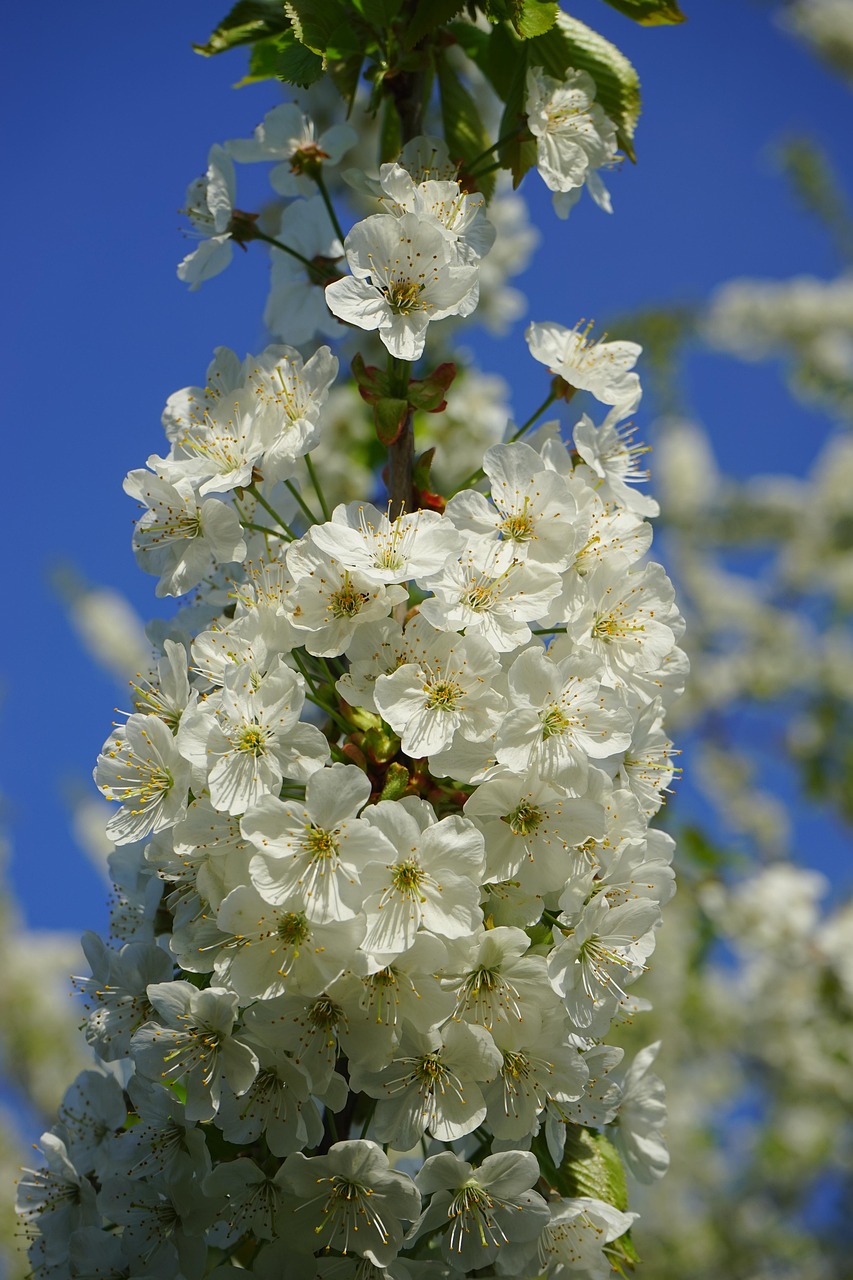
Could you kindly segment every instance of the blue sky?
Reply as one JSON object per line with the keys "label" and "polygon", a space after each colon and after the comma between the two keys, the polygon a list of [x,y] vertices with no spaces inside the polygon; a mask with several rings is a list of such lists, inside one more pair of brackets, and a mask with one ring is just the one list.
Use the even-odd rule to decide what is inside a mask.
{"label": "blue sky", "polygon": [[[43,927],[98,928],[104,920],[104,888],[72,843],[61,795],[62,779],[86,777],[109,729],[117,691],[82,652],[46,579],[53,564],[67,559],[88,579],[122,588],[145,618],[157,611],[152,580],[137,571],[129,545],[135,506],[121,491],[123,475],[163,446],[158,417],[169,392],[200,379],[215,345],[259,350],[265,285],[264,254],[241,255],[228,272],[192,295],[175,279],[175,264],[186,251],[179,213],[188,181],[204,169],[210,143],[247,134],[281,95],[271,82],[234,92],[245,62],[240,52],[207,61],[191,52],[227,7],[205,2],[70,6],[49,0],[35,9],[17,5],[5,18],[6,64],[1,87],[5,121],[5,438],[12,451],[2,512],[8,583],[0,680],[6,823],[14,849],[13,875],[30,923]],[[566,224],[557,221],[535,173],[524,186],[545,238],[528,278],[532,316],[572,324],[581,316],[605,319],[650,301],[702,299],[721,280],[742,274],[782,278],[804,271],[828,278],[838,266],[821,231],[794,207],[772,160],[772,144],[787,132],[818,134],[841,169],[850,150],[850,93],[772,23],[773,5],[745,0],[683,0],[690,21],[679,28],[640,29],[598,0],[577,0],[571,10],[615,40],[637,65],[645,89],[636,167],[626,164],[611,182],[615,212],[609,219],[585,197]],[[776,370],[708,356],[691,363],[689,391],[727,471],[806,470],[828,431],[824,418],[793,405]],[[477,344],[483,362],[510,378],[521,415],[541,399],[541,385],[517,327],[506,341]]]}

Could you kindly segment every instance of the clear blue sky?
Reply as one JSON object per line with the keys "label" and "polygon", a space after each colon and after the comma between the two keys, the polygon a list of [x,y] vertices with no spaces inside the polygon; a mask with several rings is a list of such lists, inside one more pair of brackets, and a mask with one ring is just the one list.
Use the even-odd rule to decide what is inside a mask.
{"label": "clear blue sky", "polygon": [[[4,120],[5,138],[4,437],[11,452],[2,511],[6,574],[0,713],[4,766],[0,779],[14,851],[14,879],[32,925],[78,929],[102,925],[104,890],[71,841],[60,793],[63,777],[87,777],[110,725],[117,692],[82,653],[45,578],[53,561],[66,557],[89,579],[120,587],[146,618],[157,611],[152,581],[136,569],[129,544],[135,507],[120,489],[124,474],[163,446],[158,417],[167,394],[200,378],[216,344],[252,351],[263,345],[264,256],[250,254],[193,295],[175,279],[175,265],[186,250],[179,213],[188,181],[204,169],[210,143],[247,134],[279,97],[273,83],[233,91],[245,63],[241,52],[206,61],[191,51],[227,8],[227,3],[69,4],[50,0],[36,7],[17,5],[5,16]],[[604,319],[652,300],[701,298],[722,279],[744,273],[782,278],[801,271],[829,277],[837,267],[822,233],[792,205],[769,156],[772,142],[788,131],[818,134],[841,168],[850,153],[851,95],[771,23],[772,5],[746,0],[683,0],[690,22],[678,28],[643,30],[596,0],[579,0],[570,8],[618,42],[639,68],[645,91],[636,168],[627,164],[611,183],[616,213],[608,219],[585,197],[567,224],[557,222],[535,174],[526,189],[546,237],[530,275],[531,315],[573,323],[582,315]],[[693,364],[691,391],[726,469],[741,474],[771,469],[805,470],[827,432],[824,419],[793,407],[775,371],[708,357]],[[480,346],[483,358],[513,381],[521,413],[541,397],[519,328],[506,342]]]}

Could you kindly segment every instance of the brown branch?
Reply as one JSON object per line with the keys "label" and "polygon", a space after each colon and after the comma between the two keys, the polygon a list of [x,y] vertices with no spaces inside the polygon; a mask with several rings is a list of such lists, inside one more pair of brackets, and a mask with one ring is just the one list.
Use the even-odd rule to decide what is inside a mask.
{"label": "brown branch", "polygon": [[404,513],[416,508],[413,483],[414,450],[413,410],[410,408],[406,416],[405,424],[397,439],[388,449],[388,491],[390,507],[389,518],[393,520]]}

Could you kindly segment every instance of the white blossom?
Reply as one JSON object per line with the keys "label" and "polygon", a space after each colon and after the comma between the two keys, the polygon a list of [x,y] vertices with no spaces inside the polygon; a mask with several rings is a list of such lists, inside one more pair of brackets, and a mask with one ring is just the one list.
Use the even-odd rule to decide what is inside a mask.
{"label": "white blossom", "polygon": [[423,629],[418,629],[417,636],[424,646],[416,661],[403,662],[391,673],[378,675],[374,691],[376,705],[392,727],[402,738],[403,750],[414,757],[431,756],[447,748],[457,735],[467,741],[479,742],[489,737],[498,726],[507,701],[494,685],[500,674],[500,666],[488,641],[476,635],[463,637],[433,631],[431,636]]}
{"label": "white blossom", "polygon": [[446,1225],[447,1229],[442,1236],[442,1254],[454,1270],[462,1272],[479,1269],[494,1261],[501,1247],[511,1240],[516,1243],[535,1240],[549,1220],[548,1206],[541,1196],[531,1189],[540,1176],[538,1162],[530,1152],[511,1151],[489,1156],[476,1168],[449,1151],[427,1158],[415,1180],[422,1195],[430,1195],[429,1205],[417,1222],[412,1238]]}
{"label": "white blossom", "polygon": [[394,585],[386,586],[361,570],[351,570],[344,561],[323,551],[312,528],[306,536],[287,548],[287,563],[294,585],[284,604],[288,618],[295,630],[302,635],[307,652],[323,657],[333,657],[345,652],[356,630],[388,615],[393,607],[408,599],[406,588]]}
{"label": "white blossom", "polygon": [[240,830],[256,849],[248,869],[254,886],[266,901],[279,906],[292,905],[318,924],[355,917],[364,894],[359,879],[360,868],[376,854],[376,832],[357,817],[370,797],[371,785],[366,774],[354,766],[334,765],[313,772],[306,785],[305,804],[283,802],[273,795],[264,796],[244,814]]}
{"label": "white blossom", "polygon": [[150,1022],[143,1025],[132,1037],[131,1052],[137,1069],[150,1079],[183,1083],[186,1088],[186,1115],[188,1120],[210,1120],[218,1109],[223,1079],[239,1095],[249,1088],[258,1071],[258,1061],[252,1050],[234,1035],[238,1004],[236,995],[220,987],[199,990],[188,981],[176,981],[149,985],[148,997],[162,1023]]}
{"label": "white blossom", "polygon": [[391,1168],[387,1157],[374,1141],[342,1141],[333,1145],[325,1156],[309,1157],[297,1152],[286,1160],[281,1172],[282,1182],[309,1212],[301,1214],[312,1227],[317,1247],[334,1248],[344,1253],[354,1252],[380,1267],[392,1262],[403,1242],[405,1223],[416,1219],[420,1209],[420,1195],[413,1181],[405,1174]]}
{"label": "white blossom", "polygon": [[403,1029],[400,1046],[391,1063],[378,1073],[354,1068],[352,1075],[352,1086],[377,1099],[374,1131],[378,1140],[393,1142],[397,1150],[409,1151],[426,1131],[445,1143],[453,1141],[473,1131],[485,1119],[486,1107],[479,1085],[494,1078],[500,1068],[502,1058],[486,1028],[451,1021],[441,1030],[427,1033],[407,1027]]}
{"label": "white blossom", "polygon": [[530,649],[516,659],[508,673],[509,699],[512,714],[505,719],[498,731],[496,753],[499,762],[518,773],[535,768],[544,779],[581,795],[586,789],[590,759],[603,759],[626,750],[631,740],[631,718],[615,695],[591,675],[586,674],[582,663],[567,659],[557,664],[540,650]]}
{"label": "white blossom", "polygon": [[451,260],[458,265],[477,264],[489,251],[495,239],[495,229],[485,216],[485,201],[482,195],[465,193],[455,179],[442,180],[432,177],[416,182],[410,173],[399,163],[381,165],[379,183],[382,194],[380,198],[384,208],[399,217],[411,212],[421,221],[437,228],[451,247]]}
{"label": "white blossom", "polygon": [[381,801],[364,812],[364,819],[385,838],[360,874],[367,931],[360,947],[380,966],[390,962],[413,946],[418,929],[422,927],[440,937],[455,938],[472,935],[482,923],[477,886],[485,857],[481,833],[461,816],[451,815],[436,823],[430,806],[422,801],[406,800],[397,802]]}
{"label": "white blossom", "polygon": [[532,322],[527,328],[525,336],[531,355],[576,389],[588,391],[603,403],[634,408],[640,396],[639,376],[632,371],[642,349],[638,344],[626,341],[591,340],[592,323],[570,329],[554,322]]}
{"label": "white blossom", "polygon": [[548,188],[554,192],[553,203],[558,216],[565,218],[578,199],[585,184],[595,202],[607,212],[612,212],[609,194],[596,170],[614,164],[617,148],[615,126],[595,100],[597,86],[587,71],[569,68],[565,80],[559,81],[545,74],[541,67],[533,66],[527,70],[525,107],[528,126],[537,141],[537,168]]}
{"label": "white blossom", "polygon": [[[125,491],[148,508],[137,524],[133,540],[133,548],[138,562],[144,571],[161,576],[155,593],[159,596],[184,594],[199,583],[210,571],[216,562],[232,563],[243,558],[247,550],[240,522],[234,509],[217,498],[200,499],[189,479],[176,478],[174,483],[155,472],[140,469],[129,473],[124,482]],[[156,465],[161,459],[148,459]]]}
{"label": "white blossom", "polygon": [[612,1273],[610,1262],[604,1252],[604,1246],[625,1233],[636,1218],[636,1214],[623,1212],[601,1200],[588,1197],[576,1197],[551,1204],[551,1219],[544,1232],[539,1247],[543,1263],[554,1263],[570,1272],[578,1271],[591,1280],[608,1280]]}
{"label": "white blossom", "polygon": [[178,277],[190,285],[191,290],[195,290],[205,281],[222,272],[229,264],[233,255],[232,236],[232,220],[236,187],[233,163],[222,146],[214,145],[210,150],[206,174],[189,185],[186,197],[186,211],[195,232],[202,239],[197,248],[183,259],[178,268]]}
{"label": "white blossom", "polygon": [[117,727],[102,749],[94,773],[96,784],[105,796],[121,806],[107,824],[107,834],[117,845],[133,842],[174,823],[185,815],[191,773],[168,726],[158,716],[133,714],[123,726]]}
{"label": "white blossom", "polygon": [[222,690],[183,718],[179,733],[179,746],[206,779],[214,807],[233,814],[242,813],[265,794],[277,792],[284,776],[304,781],[328,759],[328,745],[318,728],[298,721],[305,697],[302,679],[278,658],[264,679],[257,684],[244,664],[226,671]]}
{"label": "white blossom", "polygon": [[659,1041],[638,1052],[628,1068],[616,1074],[622,1091],[614,1134],[616,1145],[624,1157],[629,1170],[641,1182],[651,1182],[663,1177],[669,1166],[669,1153],[662,1132],[666,1122],[665,1088],[661,1079],[649,1070],[660,1048]]}
{"label": "white blossom", "polygon": [[403,583],[410,579],[420,580],[439,570],[448,558],[452,558],[461,552],[463,541],[452,523],[436,512],[420,511],[401,515],[392,520],[371,504],[352,503],[335,507],[330,521],[311,528],[312,541],[329,556],[334,556],[350,569],[382,584]]}
{"label": "white blossom", "polygon": [[270,182],[274,189],[283,196],[311,196],[316,189],[314,174],[322,171],[326,164],[335,165],[357,140],[356,130],[345,124],[334,125],[318,134],[314,122],[293,103],[282,103],[267,113],[251,139],[236,139],[227,141],[225,149],[229,155],[240,163],[281,160],[270,172]]}
{"label": "white blossom", "polygon": [[391,356],[413,362],[423,354],[428,323],[453,315],[469,316],[478,302],[478,282],[476,266],[454,264],[448,242],[437,228],[421,221],[415,214],[404,214],[401,218],[381,214],[372,216],[357,224],[345,239],[345,251],[352,275],[326,286],[326,299],[333,314],[364,330],[376,330]]}

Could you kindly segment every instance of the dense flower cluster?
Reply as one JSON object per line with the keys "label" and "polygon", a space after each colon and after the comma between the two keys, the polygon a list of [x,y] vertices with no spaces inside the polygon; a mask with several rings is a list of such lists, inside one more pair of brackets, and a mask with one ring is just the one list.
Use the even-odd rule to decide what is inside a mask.
{"label": "dense flower cluster", "polygon": [[779,14],[779,22],[813,49],[815,53],[842,76],[848,84],[853,83],[853,10],[848,0],[790,0]]}
{"label": "dense flower cluster", "polygon": [[756,360],[780,356],[790,363],[792,388],[805,399],[823,404],[849,419],[853,413],[853,279],[846,273],[829,282],[805,275],[782,281],[734,279],[717,289],[704,322],[704,333],[710,344],[741,359]]}
{"label": "dense flower cluster", "polygon": [[338,361],[326,344],[305,355],[304,342],[343,321],[378,334],[394,365],[421,357],[430,322],[477,307],[479,263],[494,239],[482,199],[463,191],[436,139],[417,139],[372,185],[381,206],[336,242],[327,201],[303,190],[348,138],[320,136],[290,108],[278,108],[249,142],[218,149],[189,206],[198,226],[209,215],[212,247],[181,274],[195,284],[224,256],[235,233],[231,158],[282,160],[277,182],[298,198],[282,214],[282,244],[304,228],[303,287],[290,289],[279,323],[300,335],[244,360],[219,347],[202,385],[172,395],[162,416],[169,449],[129,475],[124,487],[144,508],[133,535],[136,557],[166,597],[199,591],[161,637],[159,654],[97,760],[96,784],[113,803],[114,946],[87,934],[87,1038],[100,1061],[67,1091],[57,1126],[41,1140],[46,1167],[23,1180],[19,1198],[37,1276],[221,1277],[235,1269],[300,1278],[464,1273],[488,1266],[523,1277],[570,1270],[604,1277],[634,1217],[604,1181],[568,1185],[573,1153],[583,1143],[649,1181],[666,1169],[660,1084],[648,1072],[653,1048],[620,1070],[621,1050],[604,1044],[611,1024],[643,1007],[629,990],[652,954],[662,906],[673,893],[672,839],[648,828],[675,773],[664,715],[684,682],[683,626],[666,573],[645,559],[652,538],[629,419],[640,396],[633,344],[588,343],[588,331],[532,324],[529,347],[568,389],[582,386],[611,408],[601,426],[583,414],[568,446],[550,423],[527,444],[513,431],[485,452],[479,482],[419,511],[352,502],[329,509],[309,455],[320,440]]}

